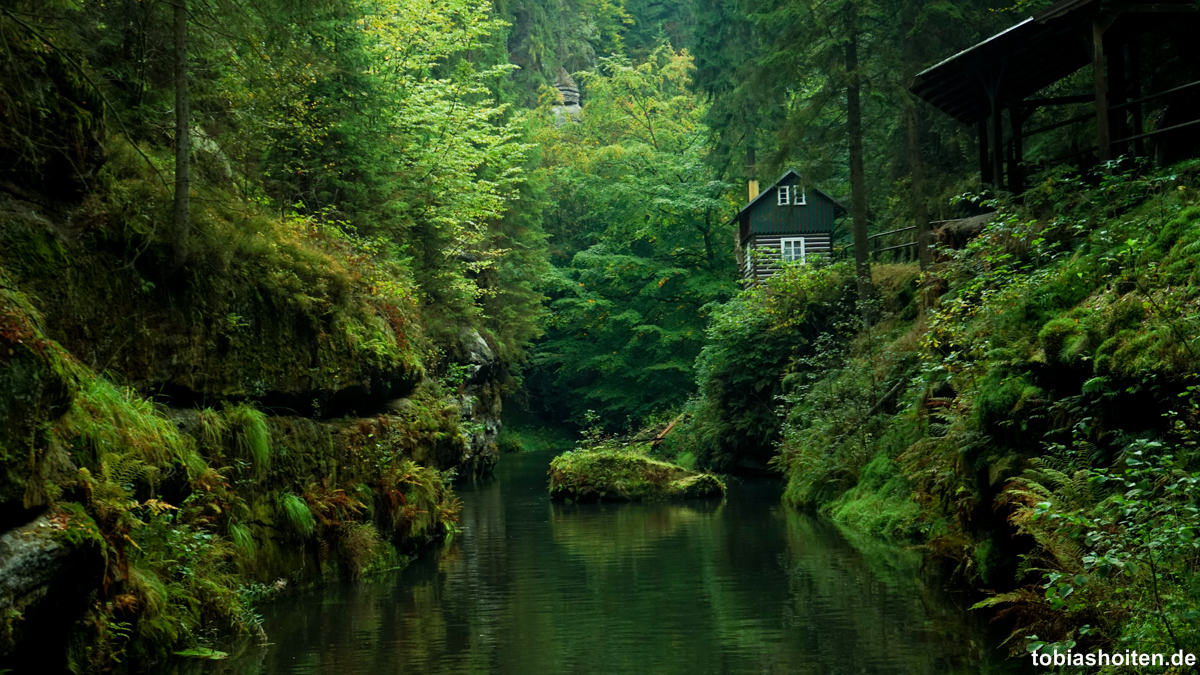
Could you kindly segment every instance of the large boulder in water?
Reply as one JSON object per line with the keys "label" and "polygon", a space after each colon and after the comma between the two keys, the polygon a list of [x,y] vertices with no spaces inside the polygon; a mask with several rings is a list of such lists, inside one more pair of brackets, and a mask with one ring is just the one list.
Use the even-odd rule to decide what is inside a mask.
{"label": "large boulder in water", "polygon": [[560,455],[552,461],[549,469],[551,498],[557,500],[594,501],[640,501],[723,497],[725,490],[725,484],[713,474],[693,472],[679,466],[647,457],[633,450],[617,449],[577,450]]}

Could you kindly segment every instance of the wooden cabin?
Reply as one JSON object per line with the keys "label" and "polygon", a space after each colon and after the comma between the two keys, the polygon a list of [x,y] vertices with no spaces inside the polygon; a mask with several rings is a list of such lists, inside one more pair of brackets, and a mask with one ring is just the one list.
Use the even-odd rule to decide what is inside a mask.
{"label": "wooden cabin", "polygon": [[772,185],[759,193],[756,180],[750,183],[749,201],[729,223],[737,223],[737,258],[744,282],[755,283],[773,275],[779,270],[780,262],[810,261],[816,256],[829,256],[831,249],[836,217],[846,214],[846,209],[825,193],[807,184],[797,171],[789,169]]}

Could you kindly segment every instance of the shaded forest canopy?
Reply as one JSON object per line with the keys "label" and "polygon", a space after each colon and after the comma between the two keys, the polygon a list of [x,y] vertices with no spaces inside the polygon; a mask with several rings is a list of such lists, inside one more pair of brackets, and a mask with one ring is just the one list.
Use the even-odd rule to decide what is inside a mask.
{"label": "shaded forest canopy", "polygon": [[[1025,109],[1025,128],[1046,127],[1023,147],[1026,190],[1014,195],[983,179],[979,131],[922,102],[909,90],[917,74],[1052,3],[918,0],[316,0],[12,0],[0,11],[0,522],[15,541],[37,523],[48,557],[5,545],[31,571],[5,606],[1,662],[27,665],[48,649],[76,672],[151,665],[204,636],[258,633],[253,606],[283,588],[395,568],[421,545],[456,531],[455,475],[488,472],[500,451],[586,431],[577,453],[599,448],[628,465],[694,478],[693,470],[782,472],[789,506],[818,510],[876,536],[918,544],[952,582],[990,591],[979,606],[1013,632],[1012,649],[1083,645],[1164,651],[1199,648],[1197,388],[1199,172],[1190,135],[1147,141],[1140,158],[1093,155],[1097,127],[1075,107],[1095,86],[1094,71],[1072,72],[1035,95],[1074,103]],[[789,167],[848,207],[833,236],[833,253],[748,287],[740,282],[731,217],[745,204],[750,181],[768,181]],[[1147,81],[1168,89],[1197,78],[1169,41],[1128,41]],[[1190,89],[1121,119],[1149,134],[1198,109]],[[915,260],[871,260],[872,236],[917,228]],[[501,401],[517,422],[500,434]],[[579,111],[562,94],[579,91]]]}

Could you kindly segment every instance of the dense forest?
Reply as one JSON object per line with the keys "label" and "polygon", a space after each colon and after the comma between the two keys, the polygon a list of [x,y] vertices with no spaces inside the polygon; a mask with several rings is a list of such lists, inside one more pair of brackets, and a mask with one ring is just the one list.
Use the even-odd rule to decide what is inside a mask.
{"label": "dense forest", "polygon": [[[1023,124],[1047,129],[1025,143],[1021,190],[980,172],[980,133],[911,93],[917,74],[1051,5],[1050,1],[832,0],[8,0],[0,3],[0,597],[0,671],[136,672],[264,634],[258,608],[281,594],[401,568],[430,544],[460,536],[458,486],[516,452],[555,449],[550,485],[556,499],[719,497],[738,476],[781,475],[785,508],[817,513],[862,536],[918,549],[939,584],[969,593],[974,611],[1005,634],[1005,653],[1074,648],[1172,653],[1200,651],[1200,357],[1200,160],[1195,137],[1152,136],[1109,159],[1091,152],[1098,122],[1070,107],[1032,106]],[[735,216],[789,168],[842,208],[828,254],[781,264],[769,280],[745,284]],[[1187,87],[1196,67],[1165,44],[1145,43],[1143,72],[1160,89]],[[1166,127],[1196,99],[1180,97],[1149,104],[1140,131]],[[1084,68],[1039,92],[1047,100],[1092,91],[1092,71]],[[869,256],[875,234],[912,230],[906,256]]]}

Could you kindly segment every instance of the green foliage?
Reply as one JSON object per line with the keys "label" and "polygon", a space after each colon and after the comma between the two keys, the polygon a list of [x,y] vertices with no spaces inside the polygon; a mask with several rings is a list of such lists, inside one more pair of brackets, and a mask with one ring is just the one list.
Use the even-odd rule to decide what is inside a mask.
{"label": "green foliage", "polygon": [[793,374],[793,385],[828,366],[825,352],[838,352],[844,339],[859,326],[854,317],[852,276],[848,264],[789,266],[767,282],[746,290],[714,312],[706,333],[707,342],[696,363],[700,396],[687,405],[688,420],[673,441],[682,451],[693,453],[701,466],[726,467],[739,463],[764,467],[780,432],[777,397],[784,393],[784,375]]}
{"label": "green foliage", "polygon": [[563,428],[545,425],[515,424],[506,424],[496,439],[501,452],[536,452],[556,450],[561,451],[571,449],[574,445],[576,439]]}
{"label": "green foliage", "polygon": [[[945,200],[975,168],[972,142],[959,124],[930,106],[915,106],[908,88],[915,74],[1026,16],[1005,11],[988,2],[946,2],[938,0],[843,0],[816,3],[803,0],[772,0],[747,7],[722,0],[697,0],[692,7],[694,18],[687,46],[697,62],[697,84],[713,102],[705,120],[712,133],[710,159],[724,176],[761,180],[791,166],[835,196],[849,195],[849,143],[846,115],[847,85],[859,86],[865,123],[863,131],[865,180],[872,229],[883,231],[910,225],[919,215],[918,203],[936,220],[955,216]],[[851,70],[846,66],[846,48],[852,37],[857,46],[858,68]],[[914,167],[921,167],[924,181],[913,180]]]}
{"label": "green foliage", "polygon": [[552,316],[526,382],[542,399],[562,401],[553,414],[580,422],[585,409],[596,408],[614,429],[628,418],[637,424],[655,412],[680,405],[693,387],[693,362],[702,345],[704,321],[711,303],[729,298],[735,290],[735,264],[727,249],[724,223],[733,210],[725,197],[726,185],[715,180],[703,162],[703,101],[689,90],[691,58],[666,46],[656,49],[642,65],[620,58],[603,59],[599,71],[582,74],[585,104],[579,123],[558,123],[546,105],[532,139],[540,145],[544,179],[554,207],[545,214],[546,229],[555,238],[551,257],[557,268],[548,279]]}
{"label": "green foliage", "polygon": [[[83,621],[70,628],[73,647],[65,658],[75,670],[104,670],[121,661],[145,664],[194,639],[201,630],[244,632],[258,630],[258,620],[239,593],[231,547],[214,530],[200,505],[213,490],[221,490],[221,479],[197,452],[195,441],[181,433],[152,402],[93,373],[76,362],[59,346],[34,331],[29,338],[48,358],[45,366],[60,369],[59,375],[70,380],[65,408],[46,425],[45,449],[69,448],[73,462],[49,471],[33,465],[44,498],[49,500],[51,536],[61,537],[67,548],[96,547],[102,558],[103,587]],[[179,508],[164,501],[158,492],[165,485],[192,492]],[[7,319],[21,318],[12,306],[5,306]],[[12,362],[0,360],[0,370],[8,371]],[[5,401],[19,391],[5,390]]]}
{"label": "green foliage", "polygon": [[232,523],[229,527],[229,531],[230,539],[239,556],[249,559],[253,558],[257,546],[249,527],[241,523]]}
{"label": "green foliage", "polygon": [[[630,0],[498,0],[495,4],[496,12],[512,25],[508,32],[506,49],[508,59],[521,68],[514,75],[517,96],[529,105],[535,104],[539,87],[554,84],[560,71],[570,73],[586,70],[595,65],[597,57],[611,56],[622,51],[624,32],[642,25],[627,9]],[[640,40],[634,44],[645,48]]]}
{"label": "green foliage", "polygon": [[[1017,505],[1012,517],[1022,532],[1035,536],[1042,548],[1026,560],[1031,572],[1042,573],[1042,583],[990,599],[987,605],[1009,605],[1006,611],[1026,616],[1013,635],[1025,639],[1031,651],[1048,643],[1112,642],[1124,649],[1159,652],[1195,650],[1200,629],[1200,600],[1195,591],[1200,511],[1196,508],[1200,474],[1190,471],[1159,442],[1137,439],[1126,448],[1121,466],[1110,469],[1092,468],[1078,455],[1060,471],[1031,471],[1008,492]],[[1032,618],[1039,616],[1055,616],[1054,622]]]}
{"label": "green foliage", "polygon": [[[545,186],[525,175],[533,158],[524,116],[496,99],[513,70],[504,54],[490,51],[506,29],[490,3],[477,1],[351,0],[317,3],[193,0],[188,3],[192,167],[190,256],[182,266],[171,262],[171,137],[163,133],[175,108],[173,66],[161,50],[172,43],[171,6],[161,3],[89,3],[18,0],[0,9],[0,38],[9,57],[0,66],[0,152],[5,190],[0,228],[0,469],[2,503],[49,510],[58,533],[73,545],[98,547],[105,561],[104,582],[71,642],[73,669],[141,668],[201,639],[260,630],[250,605],[281,577],[305,583],[340,575],[356,577],[401,561],[399,552],[453,531],[458,509],[447,468],[462,460],[467,441],[456,391],[420,384],[427,376],[454,371],[449,355],[462,331],[479,331],[499,358],[485,386],[492,397],[541,329]],[[266,416],[255,404],[270,397],[299,414],[325,415],[330,402],[374,407],[408,394],[412,405],[391,415],[342,423]],[[180,402],[207,400],[215,406],[196,411],[163,408],[143,395],[152,391]],[[584,3],[613,11],[603,41],[619,45],[620,5]],[[113,371],[100,378],[82,363]]]}
{"label": "green foliage", "polygon": [[282,519],[290,529],[302,538],[309,538],[315,530],[316,522],[312,511],[304,499],[292,492],[279,494],[277,509]]}
{"label": "green foliage", "polygon": [[199,478],[208,468],[196,452],[192,440],[179,434],[172,423],[156,411],[150,401],[139,396],[130,389],[117,386],[101,378],[93,378],[82,388],[58,433],[75,448],[75,455],[84,468],[93,473],[102,484],[121,485],[143,480],[152,484],[174,471],[182,472],[188,478]]}
{"label": "green foliage", "polygon": [[498,448],[501,453],[516,453],[524,451],[525,448],[521,438],[510,429],[506,427],[498,435],[496,440]]}
{"label": "green foliage", "polygon": [[[875,265],[880,291],[875,324],[867,328],[857,321],[849,273],[835,268],[797,268],[739,296],[714,313],[698,368],[703,397],[691,402],[681,430],[666,443],[674,454],[728,448],[753,433],[731,431],[757,417],[759,429],[779,429],[768,444],[779,451],[774,464],[786,474],[785,502],[826,512],[839,521],[882,537],[925,542],[929,555],[965,580],[1001,591],[980,606],[996,609],[1015,626],[1016,648],[1084,645],[1168,651],[1193,649],[1197,632],[1194,569],[1196,436],[1194,324],[1200,293],[1194,266],[1196,226],[1194,178],[1181,168],[1146,176],[1117,165],[1109,175],[1048,177],[1026,207],[997,203],[1002,212],[961,251],[942,251],[946,261],[919,278],[912,267]],[[770,392],[754,417],[745,412],[745,401]]]}
{"label": "green foliage", "polygon": [[420,466],[406,459],[388,466],[383,473],[380,498],[383,514],[387,527],[382,529],[396,537],[403,537],[418,541],[442,532],[454,532],[461,504],[453,495],[449,486],[453,473],[442,473],[433,468]]}

